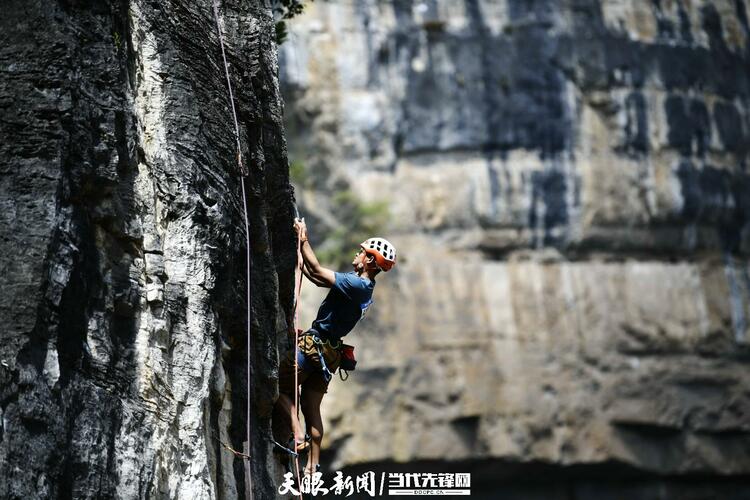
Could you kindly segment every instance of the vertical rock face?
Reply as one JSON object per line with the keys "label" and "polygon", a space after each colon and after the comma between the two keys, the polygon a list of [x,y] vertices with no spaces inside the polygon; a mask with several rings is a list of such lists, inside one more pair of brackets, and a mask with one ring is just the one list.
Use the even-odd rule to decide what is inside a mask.
{"label": "vertical rock face", "polygon": [[[356,375],[333,388],[325,409],[334,466],[399,462],[414,468],[435,460],[471,465],[485,484],[497,484],[504,469],[517,479],[526,470],[512,464],[548,463],[574,482],[581,498],[597,498],[585,481],[629,467],[639,474],[724,476],[750,473],[750,379],[747,369],[750,338],[750,171],[750,30],[747,1],[687,1],[417,1],[316,3],[294,26],[282,58],[291,157],[304,162],[305,210],[317,223],[317,237],[349,215],[336,212],[330,194],[346,186],[363,200],[388,202],[392,223],[388,235],[402,255],[397,270],[379,278],[374,307],[352,340],[361,355]],[[683,490],[666,480],[646,483],[635,495],[675,493]],[[582,463],[596,467],[575,472]]]}
{"label": "vertical rock face", "polygon": [[[211,2],[83,1],[5,1],[0,32],[0,128],[0,207],[2,292],[0,300],[0,498],[235,498],[245,496],[243,463],[221,447],[221,441],[241,451],[246,431],[246,351],[245,237],[241,191],[227,87]],[[292,200],[283,138],[272,21],[262,2],[228,1],[219,6],[238,109],[243,155],[250,171],[247,181],[252,263],[253,411],[251,456],[256,499],[273,496],[267,434],[275,392],[276,332],[285,331],[295,253],[289,224]]]}

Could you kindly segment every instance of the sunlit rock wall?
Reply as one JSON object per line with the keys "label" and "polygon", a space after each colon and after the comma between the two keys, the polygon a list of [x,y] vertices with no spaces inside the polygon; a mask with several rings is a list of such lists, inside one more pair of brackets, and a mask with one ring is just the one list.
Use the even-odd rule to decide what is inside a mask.
{"label": "sunlit rock wall", "polygon": [[[242,451],[246,428],[246,358],[245,231],[231,115],[212,2],[151,2],[135,1],[4,1],[0,32],[0,381],[0,499],[93,498],[236,498],[245,496],[244,464],[221,446],[220,441]],[[283,138],[273,23],[262,2],[220,2],[240,124],[243,153],[251,173],[248,178],[253,274],[253,379],[252,466],[256,499],[274,497],[268,432],[271,406],[275,397],[276,333],[285,331],[285,312],[289,308],[295,252],[291,227],[291,197]]]}
{"label": "sunlit rock wall", "polygon": [[[336,213],[331,194],[348,188],[367,201],[388,201],[392,218],[386,236],[396,244],[401,256],[397,270],[380,278],[371,315],[351,338],[358,347],[360,366],[347,383],[336,380],[324,407],[333,466],[448,461],[476,464],[548,463],[563,466],[618,464],[648,474],[742,475],[750,473],[750,266],[750,170],[750,28],[746,1],[466,1],[316,2],[292,26],[290,41],[283,46],[282,75],[290,156],[304,166],[304,208],[318,243],[348,214]],[[499,480],[500,466],[488,468],[487,481]],[[307,321],[319,299],[309,291]]]}

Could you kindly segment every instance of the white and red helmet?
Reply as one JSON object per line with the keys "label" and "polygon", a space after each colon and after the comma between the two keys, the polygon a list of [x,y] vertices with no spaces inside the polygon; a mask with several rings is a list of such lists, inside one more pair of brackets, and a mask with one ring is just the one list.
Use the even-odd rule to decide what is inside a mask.
{"label": "white and red helmet", "polygon": [[394,266],[396,262],[396,249],[390,242],[383,238],[372,237],[366,240],[359,245],[368,255],[373,255],[379,268],[386,272]]}

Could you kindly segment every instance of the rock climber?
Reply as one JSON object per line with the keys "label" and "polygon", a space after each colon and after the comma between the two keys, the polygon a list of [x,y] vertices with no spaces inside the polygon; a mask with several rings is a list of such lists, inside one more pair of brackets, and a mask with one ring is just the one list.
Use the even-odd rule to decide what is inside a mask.
{"label": "rock climber", "polygon": [[295,219],[294,227],[300,239],[304,275],[317,286],[331,288],[321,305],[311,327],[299,337],[297,381],[301,391],[300,404],[305,420],[308,441],[299,421],[294,403],[294,351],[281,361],[279,369],[279,398],[277,402],[277,411],[282,411],[284,420],[291,423],[293,437],[297,442],[298,450],[309,451],[304,474],[311,474],[318,471],[323,430],[320,406],[333,373],[338,369],[342,359],[342,338],[352,330],[371,305],[376,276],[382,271],[388,272],[396,263],[396,250],[392,244],[383,238],[369,238],[362,243],[352,262],[354,271],[346,273],[335,272],[322,266],[319,262],[308,240],[306,226],[303,220]]}

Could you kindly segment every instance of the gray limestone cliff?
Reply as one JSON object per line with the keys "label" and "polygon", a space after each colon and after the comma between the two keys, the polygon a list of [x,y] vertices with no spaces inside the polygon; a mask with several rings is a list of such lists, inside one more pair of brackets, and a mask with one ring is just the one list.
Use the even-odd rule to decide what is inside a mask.
{"label": "gray limestone cliff", "polygon": [[[244,498],[244,463],[224,449],[221,442],[242,451],[247,426],[245,228],[231,111],[211,1],[32,1],[4,1],[0,30],[0,325],[0,498]],[[256,498],[273,498],[273,468],[269,448],[270,413],[276,392],[276,333],[286,331],[296,255],[291,227],[292,201],[283,135],[273,22],[263,2],[226,0],[219,5],[239,117],[243,155],[250,171],[247,179],[252,265],[252,470]]]}
{"label": "gray limestone cliff", "polygon": [[[282,47],[281,74],[286,104],[287,138],[314,244],[326,245],[325,237],[352,216],[337,204],[335,193],[345,190],[358,201],[388,205],[390,224],[383,232],[400,250],[400,263],[394,271],[379,278],[374,305],[351,340],[359,353],[359,367],[345,384],[336,379],[325,404],[328,462],[333,467],[414,471],[473,470],[476,492],[490,498],[717,498],[748,498],[750,467],[750,175],[750,7],[746,1],[493,0],[353,1],[316,2],[291,27],[290,41]],[[303,290],[308,322],[320,297],[308,287]]]}

